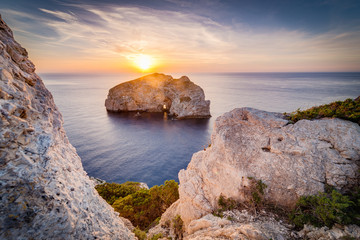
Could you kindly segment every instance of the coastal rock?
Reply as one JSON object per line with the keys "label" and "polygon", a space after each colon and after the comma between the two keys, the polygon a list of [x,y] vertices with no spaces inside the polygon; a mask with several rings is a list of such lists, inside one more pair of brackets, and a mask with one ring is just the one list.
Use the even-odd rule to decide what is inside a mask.
{"label": "coastal rock", "polygon": [[52,95],[45,87],[41,79],[35,73],[35,67],[29,59],[26,50],[15,41],[11,30],[0,17],[0,141],[0,213],[0,239],[7,239],[136,239],[113,210],[97,193],[92,182],[83,169],[81,161],[74,148],[69,142],[64,130],[62,117],[54,103]]}
{"label": "coastal rock", "polygon": [[249,193],[248,189],[250,182],[250,178],[261,180],[268,186],[265,190],[265,200],[278,206],[286,208],[292,208],[300,196],[315,194],[319,191],[324,191],[325,185],[330,185],[343,192],[359,185],[360,145],[360,126],[355,123],[339,119],[301,120],[294,124],[290,124],[280,113],[272,113],[249,108],[240,108],[224,114],[216,120],[211,139],[210,147],[194,154],[186,170],[180,170],[179,175],[180,184],[179,188],[180,198],[163,215],[162,222],[179,214],[184,222],[186,230],[190,231],[189,223],[210,213],[218,207],[217,202],[220,195],[240,201],[245,201]]}
{"label": "coastal rock", "polygon": [[[187,228],[187,232],[184,236],[185,240],[227,239],[252,240],[256,239],[261,240],[266,240],[271,239],[278,240],[293,239],[297,237],[297,233],[291,230],[291,226],[287,225],[280,221],[275,219],[273,214],[264,212],[255,216],[249,213],[245,210],[241,211],[237,210],[223,212],[223,219],[212,214],[207,214],[199,219],[193,220],[190,222]],[[158,233],[168,237],[175,238],[173,231],[165,226],[167,224],[160,224],[149,230],[148,238],[150,238]]]}
{"label": "coastal rock", "polygon": [[318,228],[310,225],[305,225],[303,229],[298,234],[301,239],[316,240],[327,240],[348,239],[359,239],[360,235],[360,227],[356,225],[338,226],[334,226],[330,229],[327,227]]}
{"label": "coastal rock", "polygon": [[186,240],[220,239],[259,240],[269,240],[267,239],[280,240],[290,239],[297,234],[291,231],[289,227],[269,216],[261,216],[255,217],[245,211],[240,212],[236,210],[224,212],[224,216],[230,219],[232,221],[217,217],[210,214],[206,215],[199,219],[191,221],[188,228],[188,233],[190,233],[183,238]]}
{"label": "coastal rock", "polygon": [[197,85],[190,81],[188,77],[184,76],[178,79],[173,79],[171,76],[157,73],[155,73],[137,79],[120,84],[110,89],[108,96],[105,102],[105,106],[108,111],[113,111],[117,112],[122,111],[135,111],[160,112],[167,111],[172,115],[179,119],[186,118],[206,118],[210,117],[210,101],[205,99],[204,91]]}

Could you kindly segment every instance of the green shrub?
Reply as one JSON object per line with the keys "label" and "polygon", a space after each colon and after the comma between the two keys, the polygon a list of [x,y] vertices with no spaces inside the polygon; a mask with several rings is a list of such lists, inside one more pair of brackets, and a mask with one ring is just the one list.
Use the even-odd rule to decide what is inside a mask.
{"label": "green shrub", "polygon": [[138,239],[139,240],[146,240],[147,237],[146,232],[143,231],[137,227],[135,228],[134,228],[133,232]]}
{"label": "green shrub", "polygon": [[259,210],[265,207],[264,198],[265,190],[268,186],[261,180],[257,180],[252,177],[248,177],[249,181],[248,187],[244,186],[243,191],[246,199],[242,202],[238,202],[231,198],[227,198],[222,195],[219,196],[218,203],[218,208],[212,212],[214,216],[223,217],[223,212],[226,211],[232,210],[241,206],[245,207],[248,210],[256,212],[256,210]]}
{"label": "green shrub", "polygon": [[153,235],[150,240],[158,240],[158,239],[163,237],[162,233],[158,233],[158,234]]}
{"label": "green shrub", "polygon": [[231,198],[226,198],[222,195],[221,194],[218,200],[218,204],[221,210],[222,209],[224,211],[230,210],[234,209],[237,205],[236,201]]}
{"label": "green shrub", "polygon": [[177,216],[173,218],[172,223],[172,227],[174,231],[175,237],[175,239],[182,239],[183,237],[183,231],[184,233],[183,224],[183,220],[182,220],[180,215],[177,215]]}
{"label": "green shrub", "polygon": [[97,185],[95,188],[98,192],[101,197],[103,198],[111,205],[118,199],[124,197],[125,197],[141,189],[140,187],[140,183],[136,182],[126,182],[122,184],[114,183],[106,183]]}
{"label": "green shrub", "polygon": [[117,199],[112,205],[116,211],[120,213],[121,216],[126,218],[130,220],[134,226],[138,226],[142,230],[148,229],[157,218],[161,216],[164,211],[174,202],[179,198],[178,188],[178,184],[173,180],[165,181],[164,185],[155,186],[148,190],[146,189],[142,189],[125,197]]}
{"label": "green shrub", "polygon": [[307,119],[311,120],[314,119],[318,119],[326,117],[333,118],[339,118],[351,121],[360,124],[360,97],[353,99],[348,99],[344,101],[338,101],[328,104],[315,107],[302,111],[299,109],[295,112],[287,116],[288,120],[291,120],[292,122],[296,122],[302,119]]}
{"label": "green shrub", "polygon": [[148,229],[150,229],[154,227],[159,224],[161,217],[157,217],[147,228]]}
{"label": "green shrub", "polygon": [[255,211],[258,210],[264,206],[264,196],[265,192],[264,192],[267,187],[267,185],[261,180],[256,180],[256,179],[252,177],[248,177],[249,181],[249,187],[247,188],[246,195],[249,197],[248,202],[250,205]]}
{"label": "green shrub", "polygon": [[223,218],[223,212],[226,211],[232,210],[237,207],[238,203],[233,199],[231,198],[227,198],[225,197],[221,194],[218,200],[218,210],[217,208],[214,212],[213,210],[213,215],[219,217]]}
{"label": "green shrub", "polygon": [[351,194],[347,195],[344,195],[335,190],[331,190],[333,191],[327,193],[323,193],[319,192],[318,194],[310,196],[304,196],[299,199],[297,203],[296,209],[290,214],[290,219],[298,228],[302,228],[304,224],[310,224],[318,227],[325,226],[332,227],[335,223],[342,224],[359,224],[360,211],[360,195],[359,191],[355,191]]}

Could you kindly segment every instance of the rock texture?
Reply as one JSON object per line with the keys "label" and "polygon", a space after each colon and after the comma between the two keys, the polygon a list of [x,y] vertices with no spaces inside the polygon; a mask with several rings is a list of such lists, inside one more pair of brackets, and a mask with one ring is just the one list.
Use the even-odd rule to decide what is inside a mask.
{"label": "rock texture", "polygon": [[[272,239],[275,240],[294,239],[298,236],[297,232],[290,230],[291,226],[287,225],[282,222],[275,219],[273,214],[264,212],[255,216],[249,213],[245,210],[240,211],[235,210],[223,212],[224,218],[217,217],[211,214],[208,214],[199,219],[191,221],[188,227],[188,232],[185,234],[184,239],[189,240],[207,240],[218,239],[257,240],[255,239],[264,240]],[[174,237],[172,230],[163,225],[159,225],[149,231],[148,238],[160,233],[164,236]]]}
{"label": "rock texture", "polygon": [[338,226],[334,226],[330,229],[327,227],[317,228],[310,225],[305,225],[303,229],[298,233],[298,235],[300,239],[316,240],[328,240],[349,239],[360,239],[360,227],[356,225]]}
{"label": "rock texture", "polygon": [[82,167],[81,161],[75,150],[69,142],[64,131],[62,117],[54,103],[52,96],[41,80],[35,73],[35,67],[29,59],[26,51],[14,40],[12,32],[0,17],[0,146],[0,239],[7,239],[135,239],[134,235],[125,226],[118,216],[113,210],[96,192],[93,184]]}
{"label": "rock texture", "polygon": [[359,185],[360,145],[360,126],[354,123],[340,119],[302,120],[294,124],[290,124],[283,118],[282,114],[266,112],[249,108],[240,108],[227,113],[216,120],[211,139],[211,147],[194,154],[186,170],[180,170],[179,175],[180,185],[179,189],[180,199],[172,205],[162,217],[162,221],[169,219],[179,213],[188,231],[191,221],[198,219],[217,208],[217,201],[220,195],[240,201],[245,200],[250,176],[263,181],[268,187],[265,192],[266,201],[271,202],[279,206],[291,208],[300,196],[314,194],[319,191],[323,191],[326,184],[333,186],[342,191]]}
{"label": "rock texture", "polygon": [[210,101],[205,99],[204,91],[197,85],[190,81],[188,77],[184,76],[179,79],[173,79],[171,76],[162,74],[155,73],[137,79],[120,84],[110,89],[108,96],[105,102],[106,109],[109,111],[137,111],[160,112],[167,111],[172,115],[179,119],[186,118],[206,118],[210,117]]}
{"label": "rock texture", "polygon": [[227,214],[230,220],[223,218],[216,217],[211,214],[209,214],[199,219],[192,221],[189,225],[188,232],[189,234],[183,239],[189,240],[222,239],[255,240],[266,240],[270,239],[277,240],[281,240],[290,239],[294,237],[296,233],[292,232],[285,226],[271,217],[261,217],[255,218],[246,212],[225,212],[225,217]]}

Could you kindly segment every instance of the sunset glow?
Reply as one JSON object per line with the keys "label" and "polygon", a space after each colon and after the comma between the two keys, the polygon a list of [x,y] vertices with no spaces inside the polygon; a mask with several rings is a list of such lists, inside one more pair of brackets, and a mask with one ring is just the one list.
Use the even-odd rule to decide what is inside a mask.
{"label": "sunset glow", "polygon": [[229,1],[207,0],[203,2],[171,0],[137,1],[136,5],[129,1],[117,1],[109,0],[102,2],[88,0],[75,4],[67,4],[64,0],[45,2],[41,1],[36,4],[23,0],[4,1],[0,8],[1,15],[13,30],[15,38],[29,51],[30,57],[36,65],[38,72],[141,72],[147,71],[172,72],[273,72],[360,71],[360,43],[359,16],[360,2],[355,0],[343,1],[324,1],[320,0],[308,1],[270,1],[265,4],[260,1]]}
{"label": "sunset glow", "polygon": [[134,59],[134,62],[137,68],[138,68],[143,71],[149,70],[154,64],[154,60],[149,56],[148,55],[140,54],[141,55],[137,55]]}

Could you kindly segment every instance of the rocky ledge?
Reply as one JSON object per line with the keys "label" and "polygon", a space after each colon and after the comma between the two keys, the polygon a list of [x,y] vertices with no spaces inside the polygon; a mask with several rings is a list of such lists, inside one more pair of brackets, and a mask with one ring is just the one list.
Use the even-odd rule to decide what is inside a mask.
{"label": "rocky ledge", "polygon": [[83,169],[81,161],[74,148],[69,142],[64,130],[62,117],[54,103],[52,95],[45,87],[41,79],[35,73],[35,68],[33,64],[28,58],[27,52],[14,40],[12,31],[0,17],[0,140],[0,213],[0,239],[135,239],[134,235],[129,230],[114,211],[97,193],[92,182]]}
{"label": "rocky ledge", "polygon": [[133,111],[162,112],[166,111],[178,119],[189,118],[210,118],[210,101],[205,99],[204,91],[197,85],[190,81],[188,77],[184,76],[178,79],[173,79],[172,76],[156,73],[136,79],[120,84],[110,89],[108,96],[105,102],[105,106],[107,110],[116,112],[123,111]]}
{"label": "rocky ledge", "polygon": [[211,145],[206,149],[194,154],[186,170],[180,170],[179,175],[180,184],[179,189],[180,198],[163,214],[160,224],[164,223],[175,216],[180,215],[187,232],[192,233],[197,220],[217,209],[220,195],[243,203],[247,200],[252,179],[262,180],[267,186],[264,193],[265,201],[284,208],[292,208],[301,195],[315,195],[318,191],[323,192],[327,185],[333,186],[341,192],[359,186],[360,144],[360,125],[340,119],[301,120],[292,125],[279,113],[272,113],[249,108],[239,108],[225,114],[216,120],[211,139]]}

